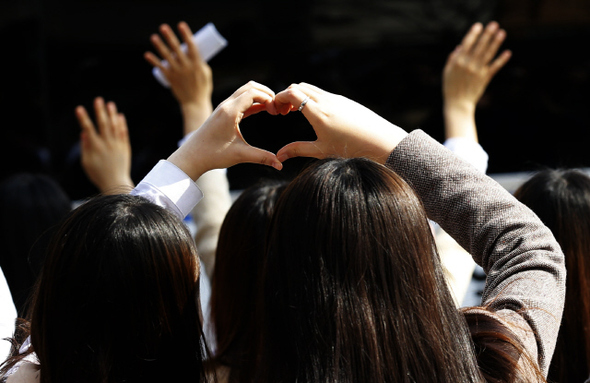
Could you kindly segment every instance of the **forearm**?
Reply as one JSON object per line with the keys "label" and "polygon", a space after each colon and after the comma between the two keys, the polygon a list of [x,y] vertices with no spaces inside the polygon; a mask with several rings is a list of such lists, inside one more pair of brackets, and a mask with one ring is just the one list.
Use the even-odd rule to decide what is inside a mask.
{"label": "forearm", "polygon": [[186,103],[180,105],[181,112],[183,119],[183,128],[184,136],[198,129],[209,117],[213,111],[213,107],[210,99],[200,102]]}
{"label": "forearm", "polygon": [[204,197],[201,203],[197,204],[191,213],[197,229],[195,235],[195,241],[198,253],[203,263],[208,276],[212,279],[215,261],[215,255],[220,229],[226,214],[232,203],[226,171],[225,169],[216,169],[206,173],[196,181],[198,187],[202,190]]}
{"label": "forearm", "polygon": [[488,275],[481,302],[491,311],[507,310],[524,318],[534,334],[538,349],[531,350],[534,355],[538,355],[541,368],[546,371],[553,352],[564,304],[565,274],[563,254],[549,229],[542,223],[534,213],[520,203],[501,186],[454,155],[422,132],[414,132],[397,146],[390,156],[387,165],[412,184],[424,203],[428,215],[474,256],[474,260],[483,267]]}
{"label": "forearm", "polygon": [[446,103],[443,108],[445,128],[445,138],[462,137],[472,139],[476,142],[478,142],[478,138],[475,120],[475,105],[471,105],[467,103],[461,105],[459,104]]}

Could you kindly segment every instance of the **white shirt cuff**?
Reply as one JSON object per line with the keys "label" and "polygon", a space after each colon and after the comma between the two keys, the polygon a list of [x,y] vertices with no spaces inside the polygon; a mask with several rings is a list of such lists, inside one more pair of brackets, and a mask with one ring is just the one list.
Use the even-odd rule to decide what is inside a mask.
{"label": "white shirt cuff", "polygon": [[170,162],[161,159],[156,165],[129,194],[141,196],[149,200],[153,203],[166,209],[177,215],[180,219],[184,219],[191,211],[198,202],[203,198],[203,194],[195,182],[179,168]]}
{"label": "white shirt cuff", "polygon": [[487,170],[489,157],[486,151],[481,146],[479,143],[470,138],[460,137],[453,137],[448,139],[444,142],[444,146],[446,147],[464,160],[468,162],[484,174]]}

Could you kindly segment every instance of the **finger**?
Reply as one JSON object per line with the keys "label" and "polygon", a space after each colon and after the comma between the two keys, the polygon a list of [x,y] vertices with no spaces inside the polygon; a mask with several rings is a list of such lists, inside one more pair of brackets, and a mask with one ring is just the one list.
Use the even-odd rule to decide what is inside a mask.
{"label": "finger", "polygon": [[283,166],[275,154],[265,150],[253,147],[245,143],[239,150],[238,156],[241,160],[239,161],[242,163],[256,163],[273,167],[278,170],[281,170]]}
{"label": "finger", "polygon": [[180,43],[174,32],[169,25],[163,24],[160,28],[160,32],[165,38],[169,48],[173,53],[173,57],[178,60],[182,60],[186,59],[186,55],[182,50]]}
{"label": "finger", "polygon": [[[278,93],[275,98],[275,105],[277,106],[277,110],[284,111],[288,107],[288,111],[297,111],[300,107],[303,102],[309,95],[303,91],[301,86],[293,85],[283,91]],[[317,98],[317,94],[308,89],[308,91],[312,94],[307,101],[305,105],[301,111],[306,115],[309,111],[314,109],[316,104],[314,98]]]}
{"label": "finger", "polygon": [[230,97],[230,99],[239,97],[241,95],[246,92],[247,92],[251,89],[255,89],[265,93],[270,96],[274,98],[275,94],[271,89],[264,85],[256,82],[254,81],[249,81],[249,82],[236,90]]}
{"label": "finger", "polygon": [[267,111],[268,113],[272,115],[277,115],[276,108],[274,105],[274,103],[270,102],[271,103],[262,104],[256,103],[252,105],[249,109],[244,112],[243,118],[256,114],[263,111]]}
{"label": "finger", "polygon": [[297,84],[301,91],[302,91],[308,95],[312,98],[317,101],[318,97],[321,97],[323,94],[330,93],[316,86],[303,82],[298,84]]}
{"label": "finger", "polygon": [[124,132],[128,132],[128,127],[126,118],[125,114],[121,113],[118,114],[119,120],[119,124],[120,130]]}
{"label": "finger", "polygon": [[467,53],[470,52],[474,44],[477,40],[483,28],[482,24],[478,22],[478,23],[473,24],[473,25],[463,39],[461,43],[461,46],[463,47],[462,51]]}
{"label": "finger", "polygon": [[171,52],[161,39],[157,34],[153,34],[150,38],[152,44],[162,59],[167,61],[170,65],[174,64],[173,56]]}
{"label": "finger", "polygon": [[443,69],[443,80],[449,71],[451,71],[457,63],[459,56],[463,49],[461,45],[459,45],[455,47],[455,48],[449,55]]}
{"label": "finger", "polygon": [[277,152],[277,157],[280,162],[283,162],[290,158],[301,157],[324,158],[325,156],[323,152],[319,148],[317,145],[317,142],[312,142],[300,141],[287,144]]}
{"label": "finger", "polygon": [[498,23],[492,20],[486,27],[474,47],[473,52],[473,57],[478,60],[483,64],[483,59],[485,56],[485,52],[488,48],[489,44],[499,27]]}
{"label": "finger", "polygon": [[501,29],[495,33],[490,42],[487,49],[483,52],[482,63],[486,65],[495,57],[501,45],[506,37],[506,32]]}
{"label": "finger", "polygon": [[78,106],[75,110],[75,114],[80,126],[83,133],[91,136],[96,136],[96,131],[95,127],[86,110],[83,106]]}
{"label": "finger", "polygon": [[155,55],[151,52],[145,52],[144,55],[145,60],[153,66],[158,68],[162,71],[165,71],[166,69],[165,67],[156,55]]}
{"label": "finger", "polygon": [[105,106],[103,97],[97,97],[94,102],[95,115],[98,127],[98,132],[101,136],[106,133],[109,122],[108,119],[108,115]]}
{"label": "finger", "polygon": [[489,68],[489,72],[491,77],[493,76],[508,62],[512,55],[512,53],[509,49],[501,53],[500,56],[493,61]]}
{"label": "finger", "polygon": [[178,29],[179,33],[187,47],[187,53],[188,57],[196,61],[204,61],[202,58],[200,53],[193,40],[193,34],[190,28],[187,23],[183,21],[178,24]]}
{"label": "finger", "polygon": [[118,115],[117,113],[117,129],[116,133],[118,137],[125,140],[129,140],[129,131],[127,127],[127,119],[123,113],[119,113]]}
{"label": "finger", "polygon": [[107,131],[112,135],[116,135],[118,130],[119,118],[117,108],[115,103],[111,101],[107,103],[107,110],[109,121],[109,126],[107,127]]}
{"label": "finger", "polygon": [[[232,101],[235,103],[235,107],[243,116],[243,118],[246,117],[246,113],[252,109],[259,112],[266,109],[269,105],[273,103],[273,97],[266,92],[262,90],[256,88],[252,88],[247,91],[241,94]],[[248,115],[254,114],[253,112]]]}
{"label": "finger", "polygon": [[455,61],[459,54],[462,50],[464,48],[460,45],[457,45],[454,50],[450,53],[447,59],[447,64],[451,63],[451,62]]}

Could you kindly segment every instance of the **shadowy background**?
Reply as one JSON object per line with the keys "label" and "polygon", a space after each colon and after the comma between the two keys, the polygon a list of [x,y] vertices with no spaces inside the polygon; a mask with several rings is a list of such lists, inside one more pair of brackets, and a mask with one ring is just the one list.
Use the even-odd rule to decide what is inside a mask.
{"label": "shadowy background", "polygon": [[[130,0],[2,0],[0,7],[0,29],[2,40],[0,103],[2,130],[2,178],[19,170],[48,172],[56,176],[72,199],[81,199],[98,192],[86,178],[79,164],[78,127],[73,112],[76,105],[91,107],[93,98],[99,95],[115,102],[128,119],[133,152],[133,179],[137,183],[158,160],[167,157],[175,148],[183,129],[175,98],[151,76],[151,68],[141,55],[150,48],[149,37],[164,21],[174,27],[181,20],[187,21],[194,31],[211,21],[228,41],[228,46],[210,61],[214,76],[213,102],[215,106],[249,80],[259,81],[278,92],[292,83],[304,81],[358,101],[407,130],[422,129],[441,141],[443,137],[441,74],[446,58],[473,22],[497,20],[509,35],[503,47],[513,50],[513,58],[493,80],[477,110],[480,142],[490,155],[489,173],[517,172],[536,168],[539,164],[553,166],[590,166],[586,144],[590,123],[590,76],[590,1],[584,0],[374,0],[354,1],[323,0],[282,3],[268,1]],[[300,113],[282,117],[257,115],[243,121],[242,132],[250,144],[275,151],[289,141],[314,138],[313,132]],[[259,165],[238,165],[227,171],[232,189],[241,189],[261,176],[292,177],[309,159],[287,160],[283,174]]]}

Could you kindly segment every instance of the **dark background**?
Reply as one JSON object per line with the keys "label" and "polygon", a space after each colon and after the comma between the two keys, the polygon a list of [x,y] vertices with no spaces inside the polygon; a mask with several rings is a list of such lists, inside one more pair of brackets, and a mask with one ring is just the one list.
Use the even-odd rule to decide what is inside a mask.
{"label": "dark background", "polygon": [[[175,149],[177,140],[181,138],[182,126],[177,103],[168,90],[160,86],[151,75],[151,66],[143,60],[143,52],[150,50],[149,37],[164,21],[175,27],[178,21],[187,21],[194,31],[211,20],[230,45],[210,61],[214,76],[214,106],[247,81],[256,80],[279,92],[291,83],[304,81],[354,99],[408,130],[420,128],[442,141],[441,72],[447,56],[474,21],[498,20],[509,35],[503,47],[513,50],[513,58],[492,82],[478,107],[477,120],[481,145],[490,153],[489,173],[526,171],[540,166],[589,166],[590,162],[586,146],[590,122],[590,43],[590,0],[463,0],[340,1],[332,0],[286,2],[266,1],[130,0],[104,1],[42,0],[0,0],[1,61],[0,110],[2,133],[2,178],[16,171],[45,171],[54,174],[74,200],[97,193],[80,169],[77,144],[79,131],[73,112],[76,105],[91,106],[93,98],[99,95],[115,102],[128,119],[133,150],[133,178],[136,183],[161,158],[165,158]],[[300,114],[272,118],[261,114],[245,120],[241,129],[251,144],[275,151],[289,141],[314,138],[313,132]],[[228,170],[232,189],[240,189],[262,176],[277,176],[277,172],[258,165],[238,165]],[[287,161],[282,177],[292,177],[308,160],[296,159]]]}

